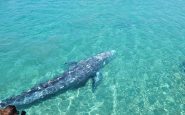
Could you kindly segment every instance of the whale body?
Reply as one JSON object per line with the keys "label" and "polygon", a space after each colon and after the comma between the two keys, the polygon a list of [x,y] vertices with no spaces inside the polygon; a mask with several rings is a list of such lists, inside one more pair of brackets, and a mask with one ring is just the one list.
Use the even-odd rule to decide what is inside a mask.
{"label": "whale body", "polygon": [[85,85],[88,80],[91,79],[92,79],[93,90],[97,87],[98,83],[100,80],[100,74],[98,73],[100,69],[110,61],[115,53],[115,50],[110,50],[112,51],[107,51],[96,55],[84,60],[82,60],[74,64],[73,65],[73,66],[68,69],[62,74],[55,77],[53,79],[35,86],[29,90],[24,92],[19,95],[8,98],[4,100],[0,101],[0,108],[4,107],[8,105],[22,106],[26,105],[31,104],[41,99],[43,99],[50,95],[54,94],[60,91],[63,92],[67,91],[68,90],[78,88]]}

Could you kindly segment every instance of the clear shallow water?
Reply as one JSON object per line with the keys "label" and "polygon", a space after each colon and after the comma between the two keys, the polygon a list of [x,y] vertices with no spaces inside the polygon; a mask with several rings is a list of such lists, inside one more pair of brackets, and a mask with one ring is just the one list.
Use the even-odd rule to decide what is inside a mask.
{"label": "clear shallow water", "polygon": [[121,1],[123,0],[110,1],[102,0],[100,1],[96,0],[92,1],[88,0],[70,0],[66,1],[58,0],[54,1],[44,0],[35,1],[31,0],[27,1],[14,0],[2,0],[0,3],[0,100],[4,99],[9,96],[16,95],[30,88],[36,84],[53,78],[53,76],[63,72],[64,70],[63,64],[68,61],[81,60],[103,51],[114,49],[118,52],[116,58],[109,65],[102,69],[104,78],[103,82],[93,94],[91,90],[91,81],[88,82],[86,86],[78,90],[70,91],[34,105],[26,109],[27,113],[31,115],[44,114],[48,115],[67,114],[65,115],[77,114],[82,115],[87,114],[114,115],[131,114],[164,115],[168,114],[173,115],[181,115],[185,114],[185,74],[180,70],[179,66],[185,59],[185,2],[181,0],[171,1],[173,0],[137,1],[131,0]]}

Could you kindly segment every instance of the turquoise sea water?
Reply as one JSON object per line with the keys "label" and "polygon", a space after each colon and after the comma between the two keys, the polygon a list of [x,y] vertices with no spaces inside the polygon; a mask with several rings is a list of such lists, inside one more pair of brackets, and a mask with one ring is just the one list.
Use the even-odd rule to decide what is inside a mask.
{"label": "turquoise sea water", "polygon": [[55,0],[1,0],[0,3],[0,100],[4,99],[13,95],[19,94],[23,91],[27,90],[36,84],[52,79],[56,75],[64,71],[63,63],[83,59],[104,51],[113,49],[117,51],[116,58],[108,65],[102,69],[104,79],[94,94],[91,90],[91,81],[88,82],[86,86],[77,90],[67,92],[33,105],[25,109],[29,115],[93,115],[97,114],[102,115],[133,115],[137,114],[146,115],[185,115],[185,75],[179,66],[185,59],[185,1],[181,0],[129,0]]}

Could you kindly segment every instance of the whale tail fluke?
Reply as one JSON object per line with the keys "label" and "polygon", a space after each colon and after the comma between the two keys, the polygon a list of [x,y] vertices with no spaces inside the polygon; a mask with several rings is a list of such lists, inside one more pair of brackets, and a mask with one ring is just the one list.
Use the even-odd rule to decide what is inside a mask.
{"label": "whale tail fluke", "polygon": [[0,108],[2,108],[6,106],[6,104],[0,101]]}

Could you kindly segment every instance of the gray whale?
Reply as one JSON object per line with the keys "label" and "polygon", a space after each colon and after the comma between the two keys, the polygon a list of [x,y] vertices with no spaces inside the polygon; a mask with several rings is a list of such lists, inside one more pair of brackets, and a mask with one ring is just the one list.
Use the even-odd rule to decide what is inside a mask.
{"label": "gray whale", "polygon": [[98,82],[101,80],[100,75],[102,75],[98,73],[100,69],[110,61],[115,53],[115,50],[110,50],[112,51],[107,51],[96,55],[84,60],[82,60],[76,63],[62,74],[57,76],[51,80],[49,80],[49,81],[35,86],[29,90],[24,92],[19,95],[8,98],[4,100],[0,101],[0,108],[4,107],[8,105],[22,106],[30,104],[41,99],[43,99],[50,95],[54,94],[60,91],[64,92],[68,90],[78,88],[85,85],[88,80],[91,79],[93,80],[92,85],[94,91],[98,84]]}

